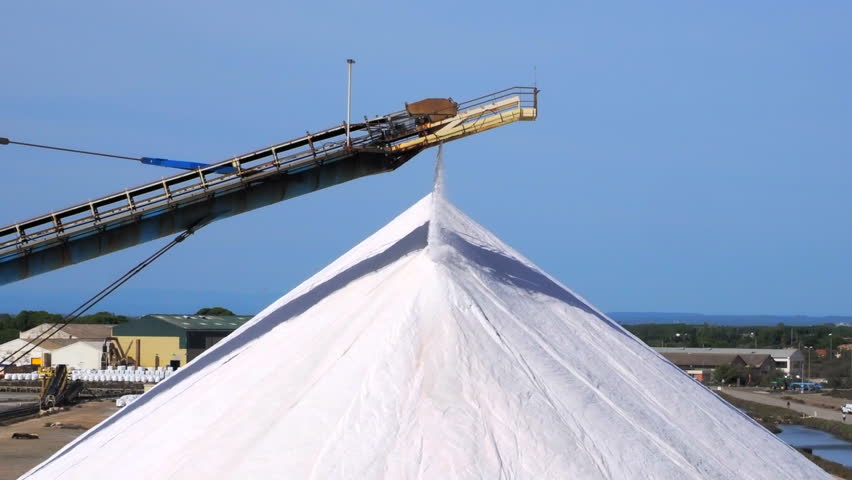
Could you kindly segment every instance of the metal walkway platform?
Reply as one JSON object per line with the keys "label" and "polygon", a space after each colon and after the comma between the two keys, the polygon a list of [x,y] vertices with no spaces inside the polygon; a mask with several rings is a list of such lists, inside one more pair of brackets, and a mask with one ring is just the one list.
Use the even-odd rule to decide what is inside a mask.
{"label": "metal walkway platform", "polygon": [[428,101],[407,105],[405,110],[350,125],[351,141],[347,146],[344,125],[327,129],[204,167],[0,228],[0,284],[5,284],[80,262],[234,215],[368,175],[392,171],[426,148],[514,122],[537,119],[537,89],[530,87],[514,87],[458,104],[441,98],[439,104],[452,103],[452,111],[428,111],[414,106],[431,105]]}

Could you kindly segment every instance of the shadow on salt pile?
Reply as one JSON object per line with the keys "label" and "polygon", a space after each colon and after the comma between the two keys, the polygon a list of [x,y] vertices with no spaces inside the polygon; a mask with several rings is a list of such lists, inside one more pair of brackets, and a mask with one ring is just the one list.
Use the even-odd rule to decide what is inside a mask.
{"label": "shadow on salt pile", "polygon": [[[543,294],[562,301],[595,316],[626,337],[644,346],[644,342],[633,336],[619,325],[602,314],[578,298],[568,290],[552,280],[542,273],[515,259],[494,251],[478,246],[467,241],[457,233],[444,230],[442,234],[442,240],[460,252],[463,257],[485,269],[496,279],[504,283],[532,292]],[[698,383],[717,400],[722,403],[745,420],[761,428],[765,428],[742,411],[730,404],[703,384]],[[669,366],[672,374],[689,376],[686,372],[660,355],[655,355]]]}
{"label": "shadow on salt pile", "polygon": [[470,243],[453,231],[444,231],[442,236],[445,242],[460,252],[462,256],[490,272],[494,278],[510,285],[532,292],[543,294],[562,301],[585,312],[595,316],[620,333],[637,342],[637,340],[616,323],[592,308],[569,291],[543,274],[518,260]]}

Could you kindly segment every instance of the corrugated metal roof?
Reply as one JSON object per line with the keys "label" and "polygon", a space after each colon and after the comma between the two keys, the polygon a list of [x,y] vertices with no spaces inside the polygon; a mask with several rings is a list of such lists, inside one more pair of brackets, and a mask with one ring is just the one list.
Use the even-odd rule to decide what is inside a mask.
{"label": "corrugated metal roof", "polygon": [[769,355],[775,358],[787,358],[800,351],[794,348],[788,349],[763,349],[741,348],[696,348],[674,347],[654,347],[655,350],[661,353],[675,352],[696,353],[715,353],[726,354],[749,355]]}
{"label": "corrugated metal roof", "polygon": [[714,367],[719,365],[735,363],[737,356],[750,368],[760,368],[767,362],[774,362],[773,357],[767,354],[743,354],[712,352],[700,351],[701,352],[684,351],[684,349],[675,349],[675,351],[659,351],[662,349],[657,349],[659,353],[673,363],[680,366],[699,366]]}
{"label": "corrugated metal roof", "polygon": [[113,332],[115,337],[144,337],[148,336],[163,337],[178,337],[180,348],[186,348],[188,332],[192,331],[201,332],[216,332],[219,336],[230,333],[244,324],[253,317],[249,316],[176,315],[154,314],[138,318],[132,318],[128,322],[114,326]]}
{"label": "corrugated metal roof", "polygon": [[106,324],[71,324],[67,325],[57,332],[54,331],[56,323],[45,323],[20,333],[20,338],[28,338],[33,339],[45,331],[50,330],[52,334],[59,338],[74,338],[81,339],[102,340],[111,336],[114,325]]}
{"label": "corrugated metal roof", "polygon": [[715,367],[721,365],[733,364],[739,358],[744,364],[746,361],[736,354],[716,353],[690,353],[682,352],[659,352],[666,358],[675,365],[682,366],[692,366]]}
{"label": "corrugated metal roof", "polygon": [[69,324],[61,330],[70,334],[79,339],[104,339],[111,336],[114,325],[106,324]]}
{"label": "corrugated metal roof", "polygon": [[774,366],[774,360],[772,356],[767,354],[741,354],[740,357],[746,362],[749,367],[754,368],[758,368],[763,366],[767,362],[771,362]]}
{"label": "corrugated metal roof", "polygon": [[252,316],[223,316],[201,315],[165,315],[155,314],[146,317],[153,317],[171,324],[185,330],[209,330],[232,331],[238,328],[252,318]]}
{"label": "corrugated metal roof", "polygon": [[[48,351],[53,351],[71,344],[78,342],[80,340],[74,339],[47,339],[38,345],[38,348]],[[37,341],[31,342],[31,344],[39,342]]]}

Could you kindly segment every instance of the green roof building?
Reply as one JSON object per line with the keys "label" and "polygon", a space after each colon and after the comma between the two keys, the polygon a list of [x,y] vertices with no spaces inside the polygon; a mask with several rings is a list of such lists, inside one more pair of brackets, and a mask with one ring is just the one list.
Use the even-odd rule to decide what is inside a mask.
{"label": "green roof building", "polygon": [[142,366],[153,366],[166,365],[181,366],[190,361],[251,319],[252,316],[173,315],[154,314],[132,319],[125,323],[117,325],[113,328],[113,335],[118,341],[128,356]]}

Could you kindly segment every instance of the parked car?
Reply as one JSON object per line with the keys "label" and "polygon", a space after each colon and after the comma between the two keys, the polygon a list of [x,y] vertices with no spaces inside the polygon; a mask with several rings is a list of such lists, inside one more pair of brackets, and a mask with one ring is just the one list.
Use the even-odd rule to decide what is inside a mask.
{"label": "parked car", "polygon": [[789,389],[793,391],[815,392],[819,392],[822,390],[822,386],[818,384],[811,382],[793,382],[789,384]]}
{"label": "parked car", "polygon": [[845,414],[852,414],[852,403],[847,403],[840,408],[841,412]]}

